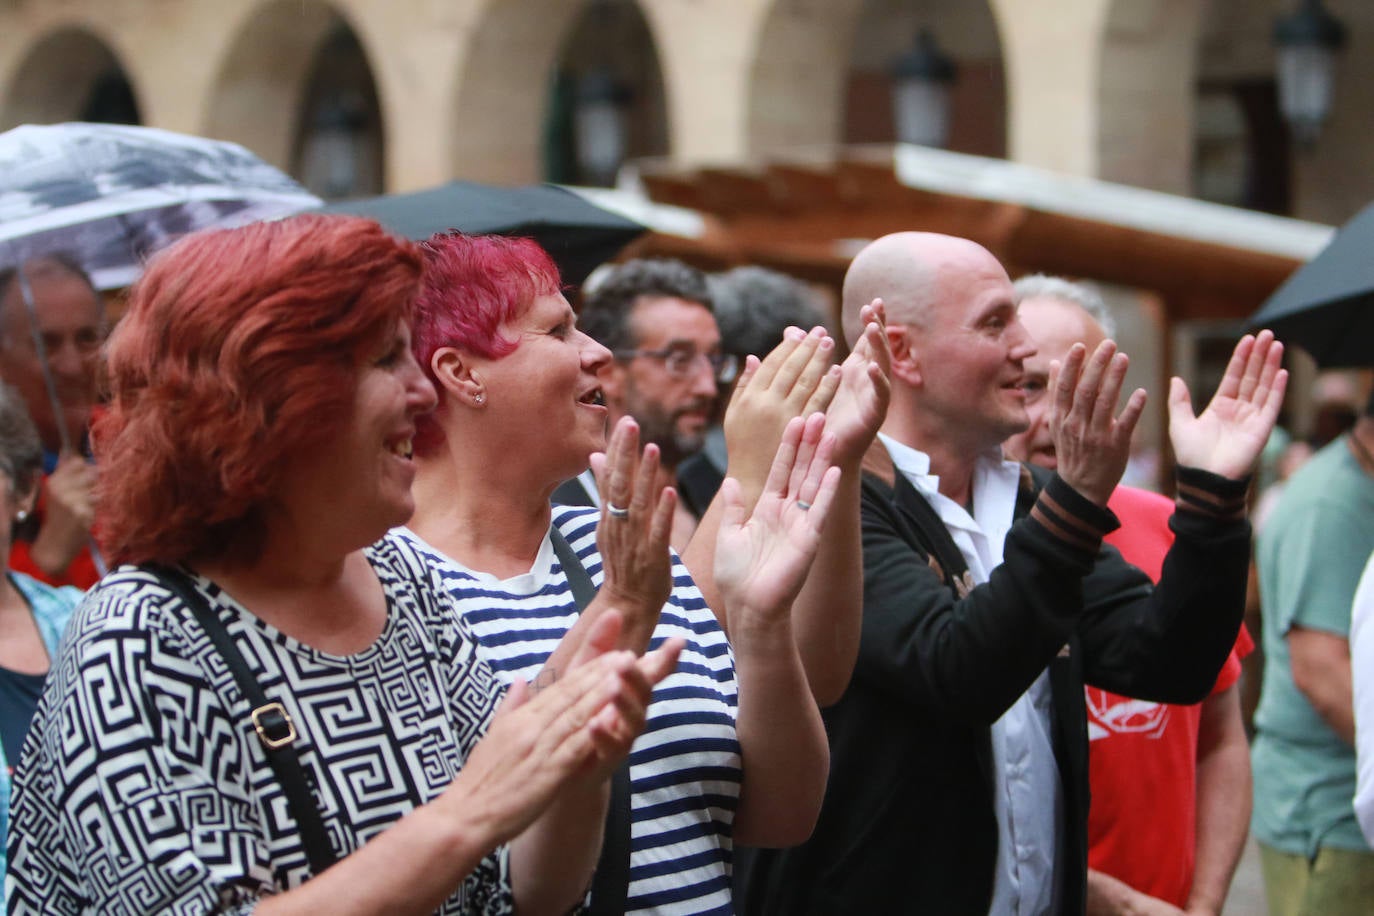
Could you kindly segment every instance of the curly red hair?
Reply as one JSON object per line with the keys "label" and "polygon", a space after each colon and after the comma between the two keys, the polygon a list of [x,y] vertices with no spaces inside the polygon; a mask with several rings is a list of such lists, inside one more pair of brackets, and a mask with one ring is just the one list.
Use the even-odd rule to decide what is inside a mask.
{"label": "curly red hair", "polygon": [[[489,359],[509,355],[518,343],[501,335],[501,327],[525,314],[538,296],[556,294],[562,289],[558,268],[548,253],[533,239],[492,235],[470,236],[455,232],[437,234],[422,244],[426,265],[422,289],[418,297],[412,324],[412,348],[417,360],[438,391],[443,391],[431,367],[432,356],[442,347],[455,346]],[[436,412],[418,418],[414,447],[418,454],[431,454],[444,439],[438,419],[446,409],[442,396]]]}
{"label": "curly red hair", "polygon": [[99,476],[99,530],[102,549],[116,561],[174,563],[203,557],[249,565],[259,559],[266,537],[264,509],[275,488],[284,459],[322,445],[348,420],[361,365],[389,343],[398,324],[410,319],[424,264],[418,246],[388,233],[373,221],[353,217],[306,215],[278,221],[190,235],[154,258],[131,294],[125,314],[107,346],[111,406],[92,431]]}

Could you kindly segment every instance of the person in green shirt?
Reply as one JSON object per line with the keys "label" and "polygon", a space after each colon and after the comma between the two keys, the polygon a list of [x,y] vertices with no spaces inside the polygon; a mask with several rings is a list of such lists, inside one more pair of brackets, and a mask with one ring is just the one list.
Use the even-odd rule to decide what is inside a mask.
{"label": "person in green shirt", "polygon": [[1351,433],[1330,443],[1294,474],[1258,538],[1257,553],[1266,664],[1252,755],[1255,791],[1252,828],[1259,843],[1271,916],[1365,914],[1374,903],[1374,856],[1359,829],[1352,803],[1356,781],[1349,636],[1352,598],[1364,564],[1374,548],[1374,401],[1373,397]]}

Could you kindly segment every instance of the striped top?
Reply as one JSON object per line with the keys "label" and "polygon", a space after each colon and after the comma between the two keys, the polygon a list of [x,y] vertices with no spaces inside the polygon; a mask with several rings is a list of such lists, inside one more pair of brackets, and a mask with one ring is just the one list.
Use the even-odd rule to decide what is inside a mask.
{"label": "striped top", "polygon": [[[667,914],[730,913],[731,833],[740,788],[741,758],[736,733],[737,690],[733,655],[723,631],[678,557],[673,554],[673,589],[650,642],[651,649],[673,636],[685,637],[686,645],[675,672],[655,687],[644,733],[634,743],[630,757],[632,805],[630,879],[626,912]],[[579,615],[575,599],[547,536],[529,573],[504,580],[466,568],[408,531],[401,530],[434,565],[479,645],[479,653],[503,681],[532,680]],[[603,578],[601,559],[594,542],[598,511],[581,507],[554,506],[553,519],[599,588]]]}

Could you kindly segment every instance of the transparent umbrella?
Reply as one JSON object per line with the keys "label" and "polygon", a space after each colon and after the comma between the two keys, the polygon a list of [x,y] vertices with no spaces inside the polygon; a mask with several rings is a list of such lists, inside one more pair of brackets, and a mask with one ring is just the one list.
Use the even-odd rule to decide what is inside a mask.
{"label": "transparent umbrella", "polygon": [[[238,225],[266,218],[275,218],[318,206],[320,201],[285,175],[240,146],[156,129],[106,124],[71,123],[52,125],[24,125],[0,134],[0,268],[14,267],[53,414],[61,418],[63,407],[44,347],[30,284],[22,265],[34,258],[61,252],[81,264],[99,289],[121,288],[136,279],[147,256],[174,238],[205,227]],[[65,423],[57,423],[63,452],[72,449]],[[92,545],[98,568],[103,565]]]}
{"label": "transparent umbrella", "polygon": [[158,129],[107,124],[67,123],[52,125],[24,125],[0,134],[0,267],[20,267],[18,279],[54,411],[60,417],[61,407],[39,335],[32,294],[21,266],[32,258],[61,252],[77,260],[100,289],[120,288],[136,279],[147,256],[174,238],[205,227],[238,225],[266,218],[275,218],[318,206],[320,201],[287,176],[237,144],[200,138]]}

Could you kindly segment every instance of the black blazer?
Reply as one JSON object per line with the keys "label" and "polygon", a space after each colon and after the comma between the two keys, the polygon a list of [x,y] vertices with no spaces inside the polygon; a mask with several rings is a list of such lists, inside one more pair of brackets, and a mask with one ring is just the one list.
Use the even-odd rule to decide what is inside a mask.
{"label": "black blazer", "polygon": [[[1177,538],[1157,587],[1099,538],[1117,525],[1113,514],[1086,501],[1058,478],[1038,470],[1025,472],[1014,524],[1006,539],[1003,562],[984,585],[968,588],[961,554],[931,506],[905,479],[865,475],[862,496],[865,590],[861,649],[851,684],[840,702],[823,713],[833,754],[827,793],[816,830],[809,842],[790,850],[740,850],[736,872],[737,910],[751,914],[860,913],[986,914],[990,905],[998,837],[994,811],[990,727],[1048,666],[1053,698],[1053,738],[1066,817],[1055,858],[1061,873],[1063,913],[1084,911],[1088,790],[1084,681],[1127,695],[1173,703],[1198,702],[1208,694],[1232,644],[1242,617],[1249,550],[1249,523],[1196,512],[1177,513],[1171,523]],[[1232,500],[1245,484],[1189,471],[1197,481]]]}

